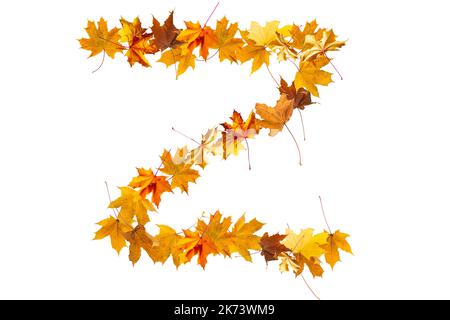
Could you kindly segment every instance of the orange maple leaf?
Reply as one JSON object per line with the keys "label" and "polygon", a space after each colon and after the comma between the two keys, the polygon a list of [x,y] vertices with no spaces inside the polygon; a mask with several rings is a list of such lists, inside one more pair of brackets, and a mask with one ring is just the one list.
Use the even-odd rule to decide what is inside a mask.
{"label": "orange maple leaf", "polygon": [[269,135],[273,136],[282,130],[285,125],[289,120],[292,114],[293,110],[293,100],[289,100],[286,94],[282,94],[275,107],[270,107],[265,104],[256,103],[256,112],[262,119],[257,119],[257,125],[261,126],[261,127],[270,129]]}
{"label": "orange maple leaf", "polygon": [[214,30],[207,26],[201,26],[199,22],[195,23],[191,22],[185,22],[187,28],[185,30],[181,31],[177,38],[177,40],[188,43],[188,49],[192,52],[195,48],[200,47],[200,56],[205,60],[207,59],[209,52],[210,47],[218,47],[218,42]]}
{"label": "orange maple leaf", "polygon": [[240,113],[235,110],[234,109],[233,114],[230,118],[233,122],[230,124],[225,122],[221,124],[223,126],[227,133],[231,133],[235,138],[240,139],[253,138],[259,132],[259,128],[256,123],[255,113],[252,110],[245,123]]}
{"label": "orange maple leaf", "polygon": [[147,29],[142,28],[140,19],[137,16],[132,23],[122,18],[120,20],[122,28],[119,32],[122,42],[127,42],[129,47],[125,55],[128,57],[128,61],[132,67],[135,63],[139,63],[145,67],[150,67],[150,63],[145,56],[145,54],[153,54],[159,50],[156,45],[151,42],[152,37],[151,34],[147,33]]}
{"label": "orange maple leaf", "polygon": [[207,261],[207,256],[210,254],[216,255],[217,254],[223,254],[229,256],[230,252],[229,248],[232,243],[229,234],[228,230],[231,224],[231,217],[227,217],[222,220],[222,214],[218,211],[211,216],[208,225],[202,220],[198,220],[196,231],[183,230],[185,238],[179,241],[179,245],[185,252],[185,261],[188,262],[196,255],[198,255],[198,264],[205,268]]}
{"label": "orange maple leaf", "polygon": [[159,176],[155,175],[151,169],[147,170],[143,168],[137,168],[138,176],[134,177],[129,184],[130,187],[135,188],[139,188],[139,191],[142,198],[146,198],[148,194],[152,193],[152,201],[158,208],[161,198],[161,194],[165,192],[172,192],[172,189],[168,181],[166,176]]}

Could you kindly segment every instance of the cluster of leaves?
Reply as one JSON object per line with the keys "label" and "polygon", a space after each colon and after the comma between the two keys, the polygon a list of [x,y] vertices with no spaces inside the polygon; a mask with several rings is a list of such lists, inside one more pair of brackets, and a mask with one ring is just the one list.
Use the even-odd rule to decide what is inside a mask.
{"label": "cluster of leaves", "polygon": [[157,209],[160,205],[162,193],[172,193],[176,188],[187,195],[190,183],[195,183],[200,174],[200,170],[204,170],[212,157],[219,156],[226,160],[232,153],[236,155],[242,150],[248,149],[248,139],[255,138],[262,129],[268,129],[271,136],[280,132],[290,117],[294,108],[295,98],[281,92],[279,100],[273,107],[258,103],[245,120],[239,112],[234,111],[229,122],[221,123],[222,129],[216,127],[208,130],[194,148],[190,149],[185,146],[174,151],[164,150],[161,155],[161,164],[156,170],[141,168],[137,168],[137,176],[133,177],[127,187],[120,187],[121,196],[109,204],[109,208],[116,210],[116,217],[112,216],[98,223],[101,227],[95,236],[95,240],[110,237],[112,246],[119,254],[129,241],[129,258],[134,265],[139,259],[143,248],[154,262],[165,262],[171,255],[174,264],[178,266],[191,261],[194,256],[198,256],[198,263],[204,268],[207,262],[207,256],[219,254],[229,258],[235,252],[248,261],[252,261],[250,250],[261,253],[267,261],[280,260],[280,271],[292,271],[297,275],[302,273],[305,263],[314,276],[321,276],[323,272],[319,258],[324,254],[326,262],[332,266],[340,259],[338,249],[352,252],[346,240],[347,235],[338,231],[334,232],[324,232],[313,236],[313,229],[305,229],[298,234],[288,229],[284,235],[277,234],[269,236],[266,232],[262,237],[255,234],[264,225],[255,219],[246,223],[244,215],[233,224],[230,217],[223,217],[219,211],[211,215],[208,223],[200,218],[193,227],[177,232],[167,225],[159,225],[160,233],[154,236],[146,232],[145,226],[150,220],[148,213]]}
{"label": "cluster of leaves", "polygon": [[[100,228],[95,235],[95,240],[110,237],[112,247],[119,253],[125,247],[129,247],[129,258],[133,265],[139,260],[142,248],[153,261],[163,263],[171,257],[176,267],[189,262],[196,256],[198,264],[205,268],[208,255],[221,255],[228,257],[238,254],[248,261],[252,261],[252,254],[259,252],[267,261],[278,261],[282,272],[292,271],[297,277],[302,273],[306,264],[313,276],[322,276],[321,257],[333,268],[340,259],[339,249],[351,253],[351,249],[346,239],[348,235],[339,231],[314,234],[312,229],[301,230],[298,234],[288,228],[285,234],[257,235],[263,224],[255,219],[246,222],[244,214],[234,224],[231,217],[225,217],[218,211],[206,218],[199,218],[193,226],[179,232],[166,225],[158,225],[159,233],[153,236],[146,231],[146,226],[150,221],[149,212],[155,212],[160,204],[162,195],[178,189],[183,193],[188,194],[190,184],[195,183],[213,155],[224,159],[243,150],[249,151],[248,139],[253,139],[265,128],[271,137],[282,131],[291,117],[294,109],[302,109],[313,103],[310,96],[319,96],[317,85],[328,85],[331,81],[331,73],[321,69],[331,62],[327,52],[339,50],[346,42],[338,41],[332,29],[319,28],[316,21],[308,22],[303,28],[294,24],[281,26],[278,21],[272,21],[263,26],[253,21],[249,30],[240,29],[237,23],[230,23],[226,17],[216,22],[215,29],[197,22],[185,22],[186,29],[175,28],[172,12],[162,25],[155,17],[150,28],[142,27],[140,19],[136,18],[131,22],[121,18],[121,28],[108,29],[106,21],[102,18],[96,23],[89,21],[86,30],[90,38],[79,39],[82,48],[91,51],[90,57],[102,53],[113,58],[117,52],[125,54],[131,66],[138,63],[145,67],[151,67],[146,55],[161,53],[159,61],[169,66],[175,65],[177,76],[183,74],[190,66],[193,70],[199,56],[205,61],[218,54],[220,61],[228,60],[232,63],[252,62],[252,74],[263,65],[269,66],[271,54],[275,54],[279,61],[288,61],[296,67],[296,75],[290,85],[282,77],[278,83],[279,98],[273,107],[258,102],[248,116],[244,117],[235,110],[229,120],[207,131],[196,144],[194,148],[182,147],[175,150],[164,150],[161,155],[161,165],[155,170],[137,167],[137,175],[125,187],[120,187],[121,195],[109,204],[115,215],[98,222]],[[210,54],[210,49],[215,49],[216,53]]]}
{"label": "cluster of leaves", "polygon": [[[184,30],[175,26],[173,20],[173,11],[162,25],[154,16],[152,27],[143,28],[138,16],[132,21],[121,19],[121,28],[108,29],[107,22],[102,18],[96,23],[89,20],[86,30],[89,38],[80,39],[81,48],[91,51],[90,58],[102,52],[113,59],[116,53],[124,53],[132,67],[136,62],[145,67],[151,67],[146,55],[161,53],[158,61],[170,66],[175,64],[177,77],[185,72],[190,66],[193,70],[200,57],[205,61],[218,54],[220,62],[227,60],[233,63],[244,63],[248,61],[252,62],[251,73],[255,72],[264,65],[269,66],[271,54],[276,55],[279,61],[288,61],[296,65],[297,71],[292,87],[293,93],[302,88],[310,92],[315,96],[319,95],[317,85],[325,86],[332,82],[331,73],[321,69],[331,62],[327,52],[339,50],[346,42],[338,41],[332,29],[319,28],[315,20],[307,23],[303,28],[295,24],[280,26],[280,21],[271,21],[262,26],[256,22],[252,22],[248,30],[239,28],[237,23],[230,23],[228,19],[224,17],[216,22],[215,29],[206,25],[202,25],[198,22],[186,21]],[[210,49],[215,50],[211,56]]]}

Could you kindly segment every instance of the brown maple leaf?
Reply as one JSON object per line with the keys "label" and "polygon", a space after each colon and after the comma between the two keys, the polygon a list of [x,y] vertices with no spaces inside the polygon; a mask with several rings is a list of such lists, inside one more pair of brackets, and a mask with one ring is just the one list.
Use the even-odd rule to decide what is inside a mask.
{"label": "brown maple leaf", "polygon": [[160,23],[154,16],[153,18],[153,24],[151,28],[154,38],[154,43],[159,50],[163,51],[168,48],[174,48],[181,43],[176,40],[180,30],[174,26],[173,21],[173,17],[174,11],[171,11],[168,17],[165,21],[162,27]]}
{"label": "brown maple leaf", "polygon": [[286,81],[282,78],[281,77],[279,90],[280,94],[286,94],[287,98],[294,101],[293,104],[293,108],[298,108],[302,110],[304,109],[306,105],[308,105],[312,104],[311,96],[310,92],[303,88],[296,89],[296,88],[293,81],[289,87]]}
{"label": "brown maple leaf", "polygon": [[261,254],[265,259],[266,263],[270,261],[277,260],[281,253],[289,251],[287,247],[280,243],[287,236],[285,235],[276,234],[269,236],[267,232],[261,237],[260,242],[261,250]]}

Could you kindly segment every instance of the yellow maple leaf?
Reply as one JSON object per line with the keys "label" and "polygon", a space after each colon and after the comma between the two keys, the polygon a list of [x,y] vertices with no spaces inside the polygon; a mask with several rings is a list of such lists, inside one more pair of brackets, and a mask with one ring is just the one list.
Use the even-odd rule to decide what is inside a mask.
{"label": "yellow maple leaf", "polygon": [[237,57],[239,61],[243,63],[252,59],[253,59],[252,64],[251,73],[253,73],[259,69],[263,64],[270,65],[270,52],[268,52],[264,46],[260,46],[249,44],[237,52]]}
{"label": "yellow maple leaf", "polygon": [[260,237],[254,234],[257,231],[261,229],[264,224],[254,219],[246,223],[244,214],[235,222],[230,235],[231,241],[230,249],[229,249],[231,253],[236,252],[240,254],[244,259],[248,261],[252,261],[251,256],[249,250],[261,250],[260,241]]}
{"label": "yellow maple leaf", "polygon": [[301,254],[307,259],[314,257],[318,258],[324,254],[325,250],[320,246],[326,244],[322,236],[313,236],[313,228],[308,228],[303,230],[298,234],[291,230],[292,229],[287,229],[286,234],[286,238],[282,242],[285,246],[291,250],[295,254]]}
{"label": "yellow maple leaf", "polygon": [[312,94],[317,97],[319,96],[317,85],[327,86],[328,84],[332,82],[331,73],[320,69],[327,64],[328,64],[329,60],[325,57],[319,57],[312,61],[304,61],[300,63],[300,71],[296,72],[294,83],[296,89],[304,88]]}
{"label": "yellow maple leaf", "polygon": [[114,28],[108,31],[107,21],[102,18],[96,24],[92,21],[88,21],[88,25],[85,29],[89,37],[90,38],[85,38],[79,39],[80,44],[82,49],[91,51],[90,58],[104,51],[109,57],[113,58],[117,52],[121,52],[125,48],[118,43],[120,37],[118,28]]}
{"label": "yellow maple leaf", "polygon": [[305,258],[302,254],[298,254],[291,256],[286,253],[280,253],[280,263],[279,268],[281,272],[288,272],[291,268],[296,277],[301,274],[304,270],[304,266],[307,265],[313,277],[317,276],[321,277],[324,271],[320,264],[320,260],[316,257],[312,257],[309,259]]}
{"label": "yellow maple leaf", "polygon": [[276,39],[276,35],[280,21],[271,21],[266,23],[264,27],[259,24],[260,23],[255,22],[251,22],[251,26],[248,34],[248,38],[254,41],[257,46],[263,46],[263,47],[267,46],[271,43]]}
{"label": "yellow maple leaf", "polygon": [[122,248],[126,246],[126,242],[125,239],[124,234],[132,229],[128,224],[124,223],[117,218],[110,216],[110,217],[99,222],[97,224],[101,226],[101,227],[95,234],[94,240],[102,239],[108,236],[110,237],[112,247],[116,250],[119,255]]}
{"label": "yellow maple leaf", "polygon": [[159,229],[160,229],[159,234],[152,238],[153,246],[149,249],[148,253],[151,258],[154,262],[159,262],[164,263],[172,254],[173,262],[177,267],[185,261],[181,259],[181,251],[178,245],[179,240],[182,238],[175,230],[168,226],[164,225],[158,225]]}
{"label": "yellow maple leaf", "polygon": [[306,35],[305,38],[303,52],[300,58],[304,61],[308,61],[316,59],[319,56],[326,56],[327,51],[338,51],[341,47],[345,45],[345,41],[337,41],[334,32],[331,30],[324,30],[322,33],[321,38],[318,40],[315,35]]}
{"label": "yellow maple leaf", "polygon": [[[176,158],[172,158],[172,156],[169,151],[165,150],[161,156],[162,163],[163,165],[160,170],[161,172],[165,173],[171,177],[171,189],[178,188],[183,192],[188,193],[188,182],[194,183],[199,176],[198,171],[191,168],[193,164],[192,162],[185,162],[185,159],[180,157]],[[180,154],[180,150],[178,150],[177,154]]]}
{"label": "yellow maple leaf", "polygon": [[305,39],[307,35],[314,35],[317,33],[322,33],[321,29],[317,30],[318,26],[316,20],[312,20],[314,21],[308,22],[306,23],[302,31],[300,27],[294,24],[290,30],[290,32],[292,39],[292,46],[297,49],[302,50],[303,50],[305,42]]}
{"label": "yellow maple leaf", "polygon": [[219,59],[221,62],[226,59],[232,63],[237,61],[237,52],[244,44],[243,40],[238,38],[234,38],[235,35],[238,29],[238,23],[233,23],[228,27],[229,20],[224,16],[222,19],[217,21],[216,28],[214,32],[217,40],[217,46],[219,54]]}
{"label": "yellow maple leaf", "polygon": [[150,220],[148,216],[147,211],[156,211],[156,210],[150,201],[147,199],[142,198],[140,194],[135,190],[131,188],[127,187],[120,187],[121,192],[121,196],[115,200],[110,203],[109,208],[120,208],[119,214],[118,218],[131,226],[134,217],[136,217],[139,224],[145,225]]}
{"label": "yellow maple leaf", "polygon": [[178,63],[176,68],[177,74],[176,72],[177,77],[184,73],[190,66],[193,70],[195,68],[195,64],[196,58],[188,48],[188,44],[184,44],[177,47],[175,49],[169,48],[169,50],[164,51],[158,61],[164,63],[168,67],[174,64]]}
{"label": "yellow maple leaf", "polygon": [[339,249],[352,254],[351,248],[349,244],[346,239],[349,235],[341,232],[338,230],[333,233],[330,233],[326,231],[318,235],[325,238],[326,243],[320,246],[325,250],[325,261],[333,268],[336,263],[340,260],[340,254],[338,250]]}
{"label": "yellow maple leaf", "polygon": [[217,155],[220,151],[222,147],[221,143],[217,143],[219,135],[219,132],[217,128],[213,128],[207,130],[206,134],[202,134],[201,140],[198,146],[190,151],[190,157],[192,162],[204,169],[208,163],[208,159],[207,159],[210,154]]}

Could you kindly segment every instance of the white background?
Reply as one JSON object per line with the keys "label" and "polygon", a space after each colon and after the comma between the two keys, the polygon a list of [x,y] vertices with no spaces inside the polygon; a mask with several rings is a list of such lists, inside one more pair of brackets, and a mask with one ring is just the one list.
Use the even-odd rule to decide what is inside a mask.
{"label": "white background", "polygon": [[[80,49],[76,39],[83,37],[87,19],[107,18],[110,26],[119,25],[120,16],[131,19],[138,15],[149,26],[152,14],[163,20],[174,7],[177,27],[185,20],[205,20],[216,1],[104,1],[1,1],[0,10],[3,37],[0,64],[0,198],[0,298],[189,298],[313,299],[301,279],[278,272],[276,263],[266,268],[262,257],[255,255],[253,264],[240,259],[210,258],[205,272],[194,263],[176,270],[172,263],[153,265],[146,256],[133,268],[124,250],[119,258],[106,240],[92,241],[97,222],[108,215],[104,179],[110,183],[114,198],[119,194],[114,186],[125,185],[135,173],[135,166],[158,167],[161,150],[189,142],[171,131],[172,125],[194,137],[226,119],[235,107],[246,114],[258,102],[273,104],[279,95],[265,68],[250,76],[250,64],[230,66],[215,59],[174,80],[174,70],[156,62],[151,69],[130,68],[124,57],[108,58],[100,71],[92,75],[102,56],[87,60],[88,52]],[[310,226],[320,230],[325,228],[317,196],[321,194],[331,227],[350,233],[355,256],[345,255],[332,273],[327,266],[323,279],[306,279],[322,299],[411,298],[449,298],[449,268],[450,178],[448,76],[450,70],[448,32],[450,25],[445,1],[222,1],[213,19],[225,16],[247,28],[253,19],[261,23],[270,20],[301,24],[316,17],[323,27],[332,27],[340,37],[349,41],[342,51],[332,55],[344,78],[321,90],[320,104],[304,111],[307,140],[301,144],[305,165],[299,168],[295,147],[287,131],[269,139],[264,133],[250,143],[253,168],[249,173],[245,154],[227,161],[216,160],[190,190],[190,195],[164,195],[159,212],[152,221],[182,228],[191,225],[202,211],[211,212],[218,209],[236,218],[243,213],[267,223],[263,231],[284,231],[287,223],[297,230]],[[292,75],[290,65],[270,64],[274,74]],[[300,120],[296,112],[289,125],[301,140]]]}

